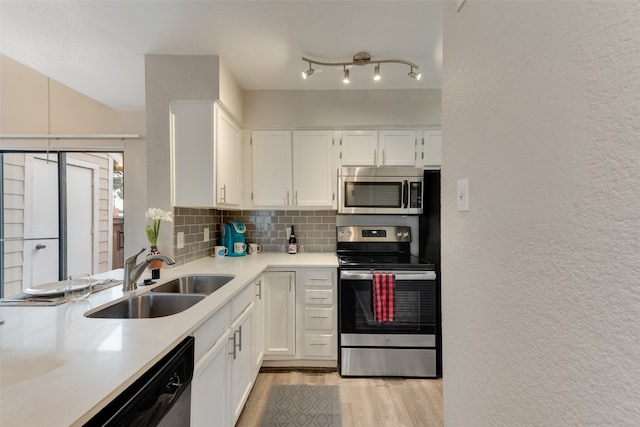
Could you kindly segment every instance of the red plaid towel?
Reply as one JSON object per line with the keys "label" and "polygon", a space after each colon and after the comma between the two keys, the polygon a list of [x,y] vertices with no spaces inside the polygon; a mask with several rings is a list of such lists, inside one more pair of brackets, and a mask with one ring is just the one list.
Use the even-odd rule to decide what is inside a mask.
{"label": "red plaid towel", "polygon": [[373,296],[373,307],[374,319],[378,322],[393,322],[395,313],[394,276],[392,273],[377,273],[373,273],[373,282],[372,286]]}

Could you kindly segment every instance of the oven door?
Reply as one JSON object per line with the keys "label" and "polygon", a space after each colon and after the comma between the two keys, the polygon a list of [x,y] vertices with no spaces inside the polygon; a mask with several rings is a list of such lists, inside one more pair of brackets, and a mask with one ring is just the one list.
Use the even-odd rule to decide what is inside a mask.
{"label": "oven door", "polygon": [[413,334],[428,335],[435,334],[437,317],[437,292],[435,271],[391,271],[395,276],[394,284],[395,298],[395,317],[393,322],[376,322],[373,311],[373,275],[371,270],[340,270],[339,299],[339,324],[341,337],[347,334],[399,334],[408,335]]}

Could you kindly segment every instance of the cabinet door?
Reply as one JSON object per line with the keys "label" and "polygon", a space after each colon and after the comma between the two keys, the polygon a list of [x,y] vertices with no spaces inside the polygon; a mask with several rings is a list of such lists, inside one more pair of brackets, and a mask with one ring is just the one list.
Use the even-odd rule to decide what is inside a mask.
{"label": "cabinet door", "polygon": [[174,206],[191,207],[210,207],[214,206],[213,146],[213,103],[206,101],[172,101],[170,105],[170,125],[172,177],[172,200]]}
{"label": "cabinet door", "polygon": [[253,186],[252,190],[254,207],[285,207],[291,204],[292,191],[291,176],[291,133],[287,131],[254,131],[252,135],[252,158]]}
{"label": "cabinet door", "polygon": [[400,166],[415,166],[417,158],[416,153],[416,135],[415,131],[409,130],[387,130],[379,132],[379,146],[380,154],[378,157],[379,165]]}
{"label": "cabinet door", "polygon": [[265,298],[264,302],[265,316],[265,356],[295,356],[295,333],[296,329],[295,324],[296,320],[295,315],[295,273],[291,272],[268,272],[263,275],[265,288],[264,290]]}
{"label": "cabinet door", "polygon": [[255,302],[255,310],[253,318],[254,322],[253,326],[252,355],[253,368],[252,373],[252,378],[254,378],[258,375],[262,362],[264,354],[264,290],[263,279],[262,277],[255,282],[256,299]]}
{"label": "cabinet door", "polygon": [[374,130],[356,130],[352,131],[343,131],[341,141],[341,164],[344,166],[374,166],[378,163],[377,158],[378,132]]}
{"label": "cabinet door", "polygon": [[219,426],[230,426],[228,391],[230,380],[228,361],[229,338],[231,337],[231,331],[227,330],[211,348],[196,362],[192,384],[191,411],[191,426],[196,427],[211,425],[211,420],[216,420]]}
{"label": "cabinet door", "polygon": [[230,408],[232,420],[231,425],[235,424],[242,410],[251,390],[253,384],[252,369],[252,336],[253,318],[255,306],[253,302],[231,326],[232,340],[230,344],[236,347],[231,349],[230,362]]}
{"label": "cabinet door", "polygon": [[437,167],[441,166],[441,146],[442,142],[441,135],[441,130],[428,130],[424,131],[423,137],[424,153],[424,167]]}
{"label": "cabinet door", "polygon": [[333,131],[317,130],[319,131],[293,131],[293,182],[294,186],[293,205],[301,207],[318,207],[331,208],[333,204],[335,191],[334,178],[337,174],[332,172],[333,146]]}
{"label": "cabinet door", "polygon": [[226,206],[239,207],[242,199],[242,174],[241,143],[240,130],[229,115],[226,114],[220,107],[216,106],[215,111],[216,118],[215,123],[216,175],[216,200],[217,206]]}

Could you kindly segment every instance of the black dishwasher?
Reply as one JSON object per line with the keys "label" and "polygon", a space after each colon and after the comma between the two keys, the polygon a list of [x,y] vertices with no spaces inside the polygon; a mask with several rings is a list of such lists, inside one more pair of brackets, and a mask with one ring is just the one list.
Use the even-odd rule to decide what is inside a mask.
{"label": "black dishwasher", "polygon": [[188,426],[190,422],[191,383],[194,367],[194,337],[188,337],[144,374],[88,422],[84,425],[89,427],[98,426],[116,426],[120,427],[133,426],[140,427],[163,426]]}

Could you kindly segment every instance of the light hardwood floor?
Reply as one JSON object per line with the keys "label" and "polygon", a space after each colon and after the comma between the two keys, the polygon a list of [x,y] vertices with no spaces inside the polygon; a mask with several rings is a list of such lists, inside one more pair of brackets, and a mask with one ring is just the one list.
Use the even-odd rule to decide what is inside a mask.
{"label": "light hardwood floor", "polygon": [[439,427],[443,425],[442,380],[420,379],[343,378],[336,372],[296,371],[282,372],[266,372],[259,374],[243,411],[235,427],[258,427],[272,384],[322,384],[339,386],[342,409],[343,427],[388,427]]}

